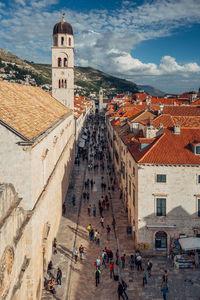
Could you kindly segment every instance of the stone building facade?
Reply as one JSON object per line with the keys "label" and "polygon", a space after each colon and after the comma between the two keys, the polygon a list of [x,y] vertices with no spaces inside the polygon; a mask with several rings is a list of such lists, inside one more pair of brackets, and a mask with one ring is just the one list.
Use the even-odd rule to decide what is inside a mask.
{"label": "stone building facade", "polygon": [[[136,115],[133,107],[133,112],[131,117],[127,118],[120,117],[120,110],[108,115],[106,123],[107,127],[107,136],[109,149],[114,166],[118,181],[118,184],[122,191],[124,205],[128,213],[128,219],[129,223],[132,228],[133,238],[133,247],[142,249],[144,252],[154,254],[164,254],[169,253],[171,240],[180,236],[180,235],[193,236],[200,233],[199,219],[200,217],[200,139],[200,112],[199,108],[182,107],[166,107],[168,113],[159,115],[145,111]],[[117,163],[115,152],[118,151],[119,162]]]}
{"label": "stone building facade", "polygon": [[[1,233],[1,245],[0,260],[5,262],[5,257],[12,257],[14,267],[10,272],[7,284],[11,287],[8,294],[6,288],[2,289],[1,296],[8,300],[19,299],[36,300],[40,299],[44,279],[43,275],[52,254],[52,242],[57,233],[62,212],[62,205],[67,191],[70,173],[74,162],[74,149],[75,129],[73,112],[39,88],[0,82],[0,110],[1,114],[0,127],[0,145],[1,166],[0,173],[1,183],[7,183],[0,205],[4,207],[0,220],[0,225],[5,229]],[[25,270],[21,274],[19,269]],[[16,236],[18,240],[15,246]]]}

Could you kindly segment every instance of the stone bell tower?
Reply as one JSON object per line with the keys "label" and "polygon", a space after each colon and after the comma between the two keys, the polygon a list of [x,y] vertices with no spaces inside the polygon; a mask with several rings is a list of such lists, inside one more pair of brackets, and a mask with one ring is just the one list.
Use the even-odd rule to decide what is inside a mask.
{"label": "stone bell tower", "polygon": [[102,86],[99,91],[99,112],[102,112],[103,110],[103,91]]}
{"label": "stone bell tower", "polygon": [[63,13],[62,21],[54,26],[53,33],[52,59],[52,96],[55,98],[67,107],[73,110],[74,106],[74,39],[73,30],[71,25],[65,22]]}

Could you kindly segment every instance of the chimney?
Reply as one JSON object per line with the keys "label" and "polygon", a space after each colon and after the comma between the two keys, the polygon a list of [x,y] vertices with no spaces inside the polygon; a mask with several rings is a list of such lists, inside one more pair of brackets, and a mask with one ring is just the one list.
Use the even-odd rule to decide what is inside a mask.
{"label": "chimney", "polygon": [[179,135],[180,135],[181,131],[181,129],[180,125],[176,124],[178,125],[174,125],[174,134]]}

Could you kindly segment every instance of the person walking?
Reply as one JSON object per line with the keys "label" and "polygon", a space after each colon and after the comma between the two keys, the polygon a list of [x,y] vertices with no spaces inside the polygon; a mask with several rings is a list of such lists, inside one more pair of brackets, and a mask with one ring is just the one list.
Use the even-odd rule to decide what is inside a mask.
{"label": "person walking", "polygon": [[100,243],[100,234],[101,233],[97,232],[96,243],[98,246]]}
{"label": "person walking", "polygon": [[124,296],[123,295],[124,290],[122,285],[119,281],[118,284],[118,290],[117,288],[118,296],[118,300],[120,300],[121,297],[125,300]]}
{"label": "person walking", "polygon": [[133,270],[134,268],[134,257],[135,256],[131,255],[129,263],[130,265],[130,269]]}
{"label": "person walking", "polygon": [[56,254],[57,254],[57,242],[56,238],[54,238],[53,245],[53,253]]}
{"label": "person walking", "polygon": [[125,254],[121,257],[122,267],[123,268],[125,268],[125,266],[126,254]]}
{"label": "person walking", "polygon": [[91,205],[89,205],[88,208],[88,216],[92,215],[91,214]]}
{"label": "person walking", "polygon": [[168,277],[167,270],[165,270],[162,277],[162,282],[167,284],[168,280]]}
{"label": "person walking", "polygon": [[107,232],[107,239],[109,242],[110,238],[110,233],[111,229],[109,225],[108,224],[106,228]]}
{"label": "person walking", "polygon": [[107,268],[106,263],[106,257],[107,255],[104,249],[102,252],[102,267],[104,264],[105,268]]}
{"label": "person walking", "polygon": [[115,254],[116,258],[116,265],[119,265],[119,250],[117,249]]}
{"label": "person walking", "polygon": [[96,260],[96,266],[100,271],[101,261],[99,256]]}
{"label": "person walking", "polygon": [[61,285],[62,273],[61,269],[58,267],[57,271],[57,275],[56,280],[57,284]]}
{"label": "person walking", "polygon": [[94,243],[94,232],[93,228],[91,228],[90,233],[90,241],[93,241]]}
{"label": "person walking", "polygon": [[94,233],[94,241],[97,242],[97,232],[98,234],[97,230],[97,228]]}
{"label": "person walking", "polygon": [[110,277],[112,280],[112,274],[114,278],[114,263],[112,260],[110,263]]}
{"label": "person walking", "polygon": [[136,257],[137,263],[137,269],[139,272],[139,269],[142,270],[142,258],[140,254]]}
{"label": "person walking", "polygon": [[104,218],[105,217],[101,216],[100,221],[102,227],[104,228]]}
{"label": "person walking", "polygon": [[143,268],[143,287],[144,287],[146,283],[147,285],[147,277],[146,272]]}
{"label": "person walking", "polygon": [[161,286],[161,290],[163,297],[164,300],[168,299],[166,297],[168,291],[168,287],[166,282],[163,282]]}
{"label": "person walking", "polygon": [[79,252],[77,246],[74,250],[75,263],[76,263],[78,258]]}
{"label": "person walking", "polygon": [[79,248],[80,258],[82,261],[84,252],[84,246],[83,248],[82,243]]}
{"label": "person walking", "polygon": [[126,298],[126,300],[128,300],[128,296],[126,292],[127,286],[126,282],[122,279],[123,292]]}
{"label": "person walking", "polygon": [[99,269],[97,267],[94,273],[95,273],[95,274],[96,288],[100,282],[100,273],[101,273]]}
{"label": "person walking", "polygon": [[147,263],[147,268],[148,276],[150,279],[151,275],[152,263],[148,258]]}

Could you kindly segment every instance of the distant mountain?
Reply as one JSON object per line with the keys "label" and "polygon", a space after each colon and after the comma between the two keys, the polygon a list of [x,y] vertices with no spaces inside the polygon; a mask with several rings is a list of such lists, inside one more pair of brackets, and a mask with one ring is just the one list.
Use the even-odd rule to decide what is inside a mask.
{"label": "distant mountain", "polygon": [[[147,93],[152,95],[161,96],[166,94],[153,87],[149,86],[138,86],[133,82],[118,78],[107,74],[91,67],[75,67],[75,93],[88,96],[91,94],[98,96],[99,89],[102,87],[104,91],[104,96],[111,97],[114,95],[119,94],[128,93],[126,92],[134,93],[138,92],[140,88]],[[13,82],[24,83],[32,85],[37,85],[48,91],[51,91],[51,65],[47,64],[39,64],[23,60],[9,52],[8,52],[0,48],[0,76],[6,80]]]}
{"label": "distant mountain", "polygon": [[150,95],[155,96],[163,97],[166,93],[162,91],[161,91],[158,89],[152,86],[144,85],[138,85],[138,87],[140,90],[144,90],[144,92]]}

